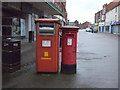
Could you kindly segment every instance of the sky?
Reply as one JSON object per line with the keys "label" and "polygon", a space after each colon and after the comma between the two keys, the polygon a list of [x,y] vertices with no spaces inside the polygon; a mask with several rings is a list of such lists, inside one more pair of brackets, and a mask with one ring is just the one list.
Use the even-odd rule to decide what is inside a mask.
{"label": "sky", "polygon": [[73,21],[77,20],[80,22],[78,23],[83,23],[87,21],[93,23],[94,23],[94,19],[95,13],[101,10],[102,10],[102,6],[107,3],[108,4],[114,0],[66,0],[66,8],[68,15],[68,20],[71,22],[75,22]]}

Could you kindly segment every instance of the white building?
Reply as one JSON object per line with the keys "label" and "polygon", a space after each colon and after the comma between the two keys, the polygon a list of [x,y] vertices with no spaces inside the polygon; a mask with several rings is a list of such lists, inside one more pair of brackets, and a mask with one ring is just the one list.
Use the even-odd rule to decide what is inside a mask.
{"label": "white building", "polygon": [[119,21],[119,17],[118,19],[119,13],[118,14],[120,7],[120,5],[114,8],[108,12],[106,14],[106,22],[112,22],[110,21],[116,22],[114,21]]}
{"label": "white building", "polygon": [[111,33],[116,33],[117,34],[119,32],[120,28],[120,5],[117,6],[111,10],[106,13],[105,27],[105,31],[107,32],[107,31]]}

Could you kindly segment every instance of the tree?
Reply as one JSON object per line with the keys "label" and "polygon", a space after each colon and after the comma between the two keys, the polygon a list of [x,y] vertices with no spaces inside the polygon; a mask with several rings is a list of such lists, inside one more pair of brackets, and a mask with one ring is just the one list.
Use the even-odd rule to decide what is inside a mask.
{"label": "tree", "polygon": [[75,20],[74,22],[77,27],[79,25],[79,21]]}

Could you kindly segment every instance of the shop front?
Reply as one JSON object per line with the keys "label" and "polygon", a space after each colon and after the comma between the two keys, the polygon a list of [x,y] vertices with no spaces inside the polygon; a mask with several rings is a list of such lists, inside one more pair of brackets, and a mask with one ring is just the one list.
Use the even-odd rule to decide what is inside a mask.
{"label": "shop front", "polygon": [[100,32],[104,32],[104,25],[105,23],[104,22],[100,22],[99,25],[98,31]]}
{"label": "shop front", "polygon": [[110,33],[111,31],[111,22],[105,22],[105,32],[106,32]]}
{"label": "shop front", "polygon": [[112,33],[117,34],[119,34],[120,32],[120,21],[116,22],[115,21],[112,25],[114,29],[114,32]]}
{"label": "shop front", "polygon": [[98,23],[95,23],[94,26],[94,30],[98,32]]}

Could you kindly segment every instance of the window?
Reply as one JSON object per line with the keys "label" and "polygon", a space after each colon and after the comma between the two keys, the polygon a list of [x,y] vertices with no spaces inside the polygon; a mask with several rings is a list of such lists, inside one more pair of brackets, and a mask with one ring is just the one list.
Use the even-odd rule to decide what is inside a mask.
{"label": "window", "polygon": [[117,8],[116,7],[115,12],[117,12]]}
{"label": "window", "polygon": [[115,21],[117,21],[117,15],[115,15]]}
{"label": "window", "polygon": [[41,22],[43,23],[39,23],[39,35],[54,35],[55,33],[55,24],[54,23],[46,22]]}

